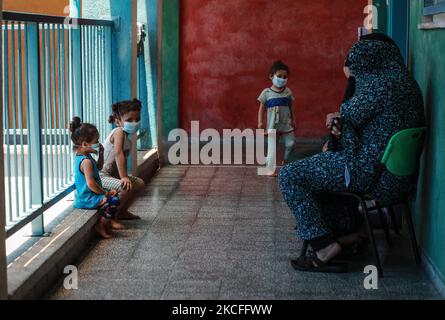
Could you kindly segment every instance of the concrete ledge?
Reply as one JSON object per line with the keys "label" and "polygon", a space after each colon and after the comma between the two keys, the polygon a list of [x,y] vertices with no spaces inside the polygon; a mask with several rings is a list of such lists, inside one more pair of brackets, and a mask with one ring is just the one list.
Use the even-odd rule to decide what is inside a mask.
{"label": "concrete ledge", "polygon": [[[62,277],[65,266],[72,264],[77,260],[95,235],[93,228],[98,218],[98,212],[95,210],[77,210],[72,207],[63,213],[65,217],[61,223],[52,231],[51,236],[42,238],[28,249],[25,253],[8,265],[8,291],[9,299],[13,300],[32,299],[38,299],[44,296],[57,282]],[[138,152],[138,159],[140,164],[137,170],[137,175],[147,183],[159,168],[159,158],[156,150]]]}
{"label": "concrete ledge", "polygon": [[138,152],[138,161],[139,165],[136,171],[136,175],[142,179],[147,183],[155,173],[159,170],[160,166],[159,158],[157,149],[151,149],[153,150],[141,151]]}
{"label": "concrete ledge", "polygon": [[52,235],[49,237],[42,238],[26,252],[8,266],[8,289],[9,299],[17,300],[26,299],[39,299],[63,273],[63,269],[77,258],[94,235],[93,228],[98,218],[98,211],[78,210],[72,208],[67,212],[67,216],[59,226],[54,229]]}

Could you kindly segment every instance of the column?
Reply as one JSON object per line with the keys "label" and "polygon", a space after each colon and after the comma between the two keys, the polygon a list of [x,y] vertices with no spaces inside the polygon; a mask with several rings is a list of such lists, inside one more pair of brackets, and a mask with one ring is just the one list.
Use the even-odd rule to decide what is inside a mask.
{"label": "column", "polygon": [[[4,197],[5,193],[4,186],[4,162],[3,139],[3,133],[0,136],[0,144],[1,148],[0,157],[0,300],[4,300],[8,298],[7,289],[7,270],[6,266],[5,229],[6,218],[5,213],[5,202]],[[0,123],[3,127],[3,101],[2,90],[0,90]],[[2,0],[0,0],[0,20],[2,20],[2,11],[3,5]],[[0,32],[0,52],[3,50],[2,45],[3,44],[2,37],[2,32]],[[2,71],[3,66],[0,64],[0,75],[2,74],[3,70]],[[0,76],[0,84],[3,88],[2,76]]]}

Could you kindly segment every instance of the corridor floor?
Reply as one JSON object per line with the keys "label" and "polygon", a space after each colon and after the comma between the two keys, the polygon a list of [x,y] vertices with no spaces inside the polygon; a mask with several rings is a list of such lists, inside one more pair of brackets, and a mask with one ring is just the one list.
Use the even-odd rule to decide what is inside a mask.
{"label": "corridor floor", "polygon": [[385,271],[385,278],[379,280],[379,290],[366,290],[363,284],[365,276],[364,267],[372,261],[367,256],[355,258],[351,263],[351,272],[343,275],[299,273],[290,266],[290,259],[297,257],[301,245],[295,238],[295,222],[292,213],[283,201],[276,179],[257,176],[255,167],[165,167],[157,174],[146,188],[144,193],[132,206],[132,211],[142,216],[142,221],[128,223],[129,229],[118,233],[115,239],[93,243],[79,264],[79,289],[69,291],[62,288],[55,288],[48,298],[55,299],[440,299],[439,295],[422,271],[414,266],[408,239],[404,236],[395,237],[395,249],[388,250],[379,233],[378,238]]}

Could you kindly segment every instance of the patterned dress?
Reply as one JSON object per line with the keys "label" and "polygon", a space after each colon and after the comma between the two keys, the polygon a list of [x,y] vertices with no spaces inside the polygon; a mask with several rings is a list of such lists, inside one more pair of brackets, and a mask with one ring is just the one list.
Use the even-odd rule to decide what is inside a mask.
{"label": "patterned dress", "polygon": [[[425,126],[425,121],[422,95],[419,87],[406,68],[398,48],[386,42],[374,40],[361,40],[352,47],[348,57],[352,64],[350,69],[356,80],[356,90],[354,96],[341,106],[342,128],[342,150],[334,152],[326,152],[291,164],[282,169],[279,178],[281,190],[288,205],[294,212],[297,222],[298,236],[304,240],[312,240],[320,237],[344,235],[353,231],[357,224],[353,203],[348,200],[327,198],[318,194],[322,192],[341,191],[365,192],[376,176],[376,169],[392,136],[401,130]],[[372,194],[384,205],[396,200],[411,188],[409,177],[397,177],[385,171]]]}

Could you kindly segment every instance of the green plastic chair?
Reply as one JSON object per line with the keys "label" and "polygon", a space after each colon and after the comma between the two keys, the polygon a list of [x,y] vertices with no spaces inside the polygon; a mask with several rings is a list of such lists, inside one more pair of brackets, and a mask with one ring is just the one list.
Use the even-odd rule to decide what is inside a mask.
{"label": "green plastic chair", "polygon": [[[389,228],[383,210],[388,209],[394,230],[399,235],[399,231],[395,223],[395,215],[394,206],[399,205],[404,205],[405,209],[404,211],[414,254],[415,261],[419,265],[421,261],[409,204],[415,191],[419,164],[425,138],[426,128],[424,127],[404,130],[394,135],[391,139],[381,160],[381,164],[377,169],[378,171],[375,179],[366,192],[359,194],[344,192],[334,192],[329,194],[337,196],[352,197],[358,200],[361,207],[365,210],[364,217],[366,230],[371,241],[375,263],[380,277],[383,277],[383,271],[373,231],[371,225],[369,215],[371,211],[377,210],[379,215],[381,224],[384,230],[386,239],[389,245],[393,245],[389,232]],[[399,201],[386,207],[379,206],[378,199],[375,199],[370,195],[379,181],[385,169],[396,176],[411,176],[413,180],[413,190],[407,194],[403,195]],[[308,248],[308,242],[304,241],[301,253],[302,258],[306,255]],[[369,207],[367,206],[367,200],[374,200],[377,206]]]}
{"label": "green plastic chair", "polygon": [[400,132],[393,136],[387,147],[381,162],[389,172],[397,176],[409,176],[417,173],[420,156],[422,152],[424,139],[426,131],[426,128],[415,128],[413,129],[408,129]]}

